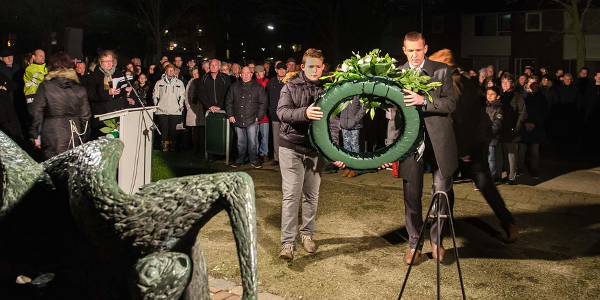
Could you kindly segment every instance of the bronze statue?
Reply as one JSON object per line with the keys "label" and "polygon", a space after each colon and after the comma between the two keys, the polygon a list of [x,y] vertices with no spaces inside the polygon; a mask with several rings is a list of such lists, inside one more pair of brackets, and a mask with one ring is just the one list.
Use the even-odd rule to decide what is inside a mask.
{"label": "bronze statue", "polygon": [[159,181],[144,186],[134,195],[124,194],[116,184],[116,173],[123,146],[122,142],[116,139],[102,139],[88,143],[45,161],[42,165],[37,164],[4,134],[0,132],[0,164],[2,168],[2,200],[0,208],[0,222],[36,184],[43,184],[68,194],[70,211],[75,221],[88,240],[107,262],[114,267],[115,276],[130,277],[132,296],[137,299],[179,299],[186,288],[185,299],[209,299],[208,278],[203,252],[198,237],[199,230],[213,216],[224,209],[229,213],[238,252],[244,294],[242,299],[257,299],[257,278],[256,223],[253,180],[246,173],[221,173],[190,176]]}

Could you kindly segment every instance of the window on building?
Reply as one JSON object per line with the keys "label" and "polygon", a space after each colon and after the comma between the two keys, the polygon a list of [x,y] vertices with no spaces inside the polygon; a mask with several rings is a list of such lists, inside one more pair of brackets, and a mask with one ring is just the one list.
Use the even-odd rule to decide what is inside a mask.
{"label": "window on building", "polygon": [[498,34],[499,36],[504,35],[510,35],[511,27],[511,14],[502,14],[498,15]]}
{"label": "window on building", "polygon": [[511,25],[511,14],[501,14],[499,15],[483,15],[475,16],[474,23],[475,26],[474,31],[474,36],[501,36],[510,35]]}
{"label": "window on building", "polygon": [[497,36],[496,29],[496,15],[483,15],[481,16],[475,16],[475,36]]}
{"label": "window on building", "polygon": [[444,31],[444,18],[443,16],[439,16],[437,17],[433,17],[432,20],[432,33],[443,33]]}
{"label": "window on building", "polygon": [[527,13],[526,16],[526,26],[525,31],[529,32],[534,31],[541,31],[542,29],[542,13],[537,12],[539,13]]}

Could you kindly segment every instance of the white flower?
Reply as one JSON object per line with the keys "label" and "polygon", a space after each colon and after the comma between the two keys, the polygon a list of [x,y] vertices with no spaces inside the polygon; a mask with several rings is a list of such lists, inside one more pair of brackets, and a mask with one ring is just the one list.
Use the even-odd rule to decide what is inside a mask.
{"label": "white flower", "polygon": [[358,64],[363,64],[364,63],[363,59],[360,59],[358,62]]}
{"label": "white flower", "polygon": [[396,67],[393,63],[391,66],[392,69],[396,69]]}
{"label": "white flower", "polygon": [[341,67],[341,69],[344,73],[345,72],[348,70],[348,65],[345,63],[343,63]]}
{"label": "white flower", "polygon": [[365,62],[368,63],[370,63],[372,59],[372,58],[373,57],[369,56],[365,58]]}
{"label": "white flower", "polygon": [[378,62],[382,59],[380,57],[377,57],[376,61]]}
{"label": "white flower", "polygon": [[349,66],[349,70],[352,70],[353,68],[353,66]]}
{"label": "white flower", "polygon": [[359,54],[357,52],[356,57],[360,59],[361,58]]}

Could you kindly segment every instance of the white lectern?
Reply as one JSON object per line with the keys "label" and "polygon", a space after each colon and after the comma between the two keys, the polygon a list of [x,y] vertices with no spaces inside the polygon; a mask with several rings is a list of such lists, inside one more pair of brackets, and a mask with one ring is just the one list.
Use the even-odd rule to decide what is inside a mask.
{"label": "white lectern", "polygon": [[124,144],[123,153],[119,161],[118,178],[118,185],[124,193],[132,194],[137,192],[141,186],[151,182],[152,145],[153,135],[151,128],[153,123],[151,118],[156,110],[156,106],[146,107],[148,114],[145,113],[143,108],[131,108],[93,116],[102,121],[108,119],[119,118],[119,138]]}

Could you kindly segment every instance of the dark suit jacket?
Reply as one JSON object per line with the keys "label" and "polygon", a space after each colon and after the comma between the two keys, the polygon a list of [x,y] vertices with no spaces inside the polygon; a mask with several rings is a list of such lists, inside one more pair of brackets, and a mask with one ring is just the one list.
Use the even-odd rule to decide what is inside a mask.
{"label": "dark suit jacket", "polygon": [[[429,92],[434,102],[429,102],[428,97],[425,96],[426,106],[421,107],[426,129],[431,141],[436,160],[442,175],[445,178],[453,174],[458,165],[457,158],[457,150],[451,114],[456,108],[456,104],[451,70],[446,64],[429,60],[426,56],[421,75],[426,75],[432,78],[427,82],[441,82],[443,85]],[[410,180],[410,171],[419,155],[415,154],[400,163],[400,176],[406,180]],[[401,69],[410,69],[408,61]]]}

